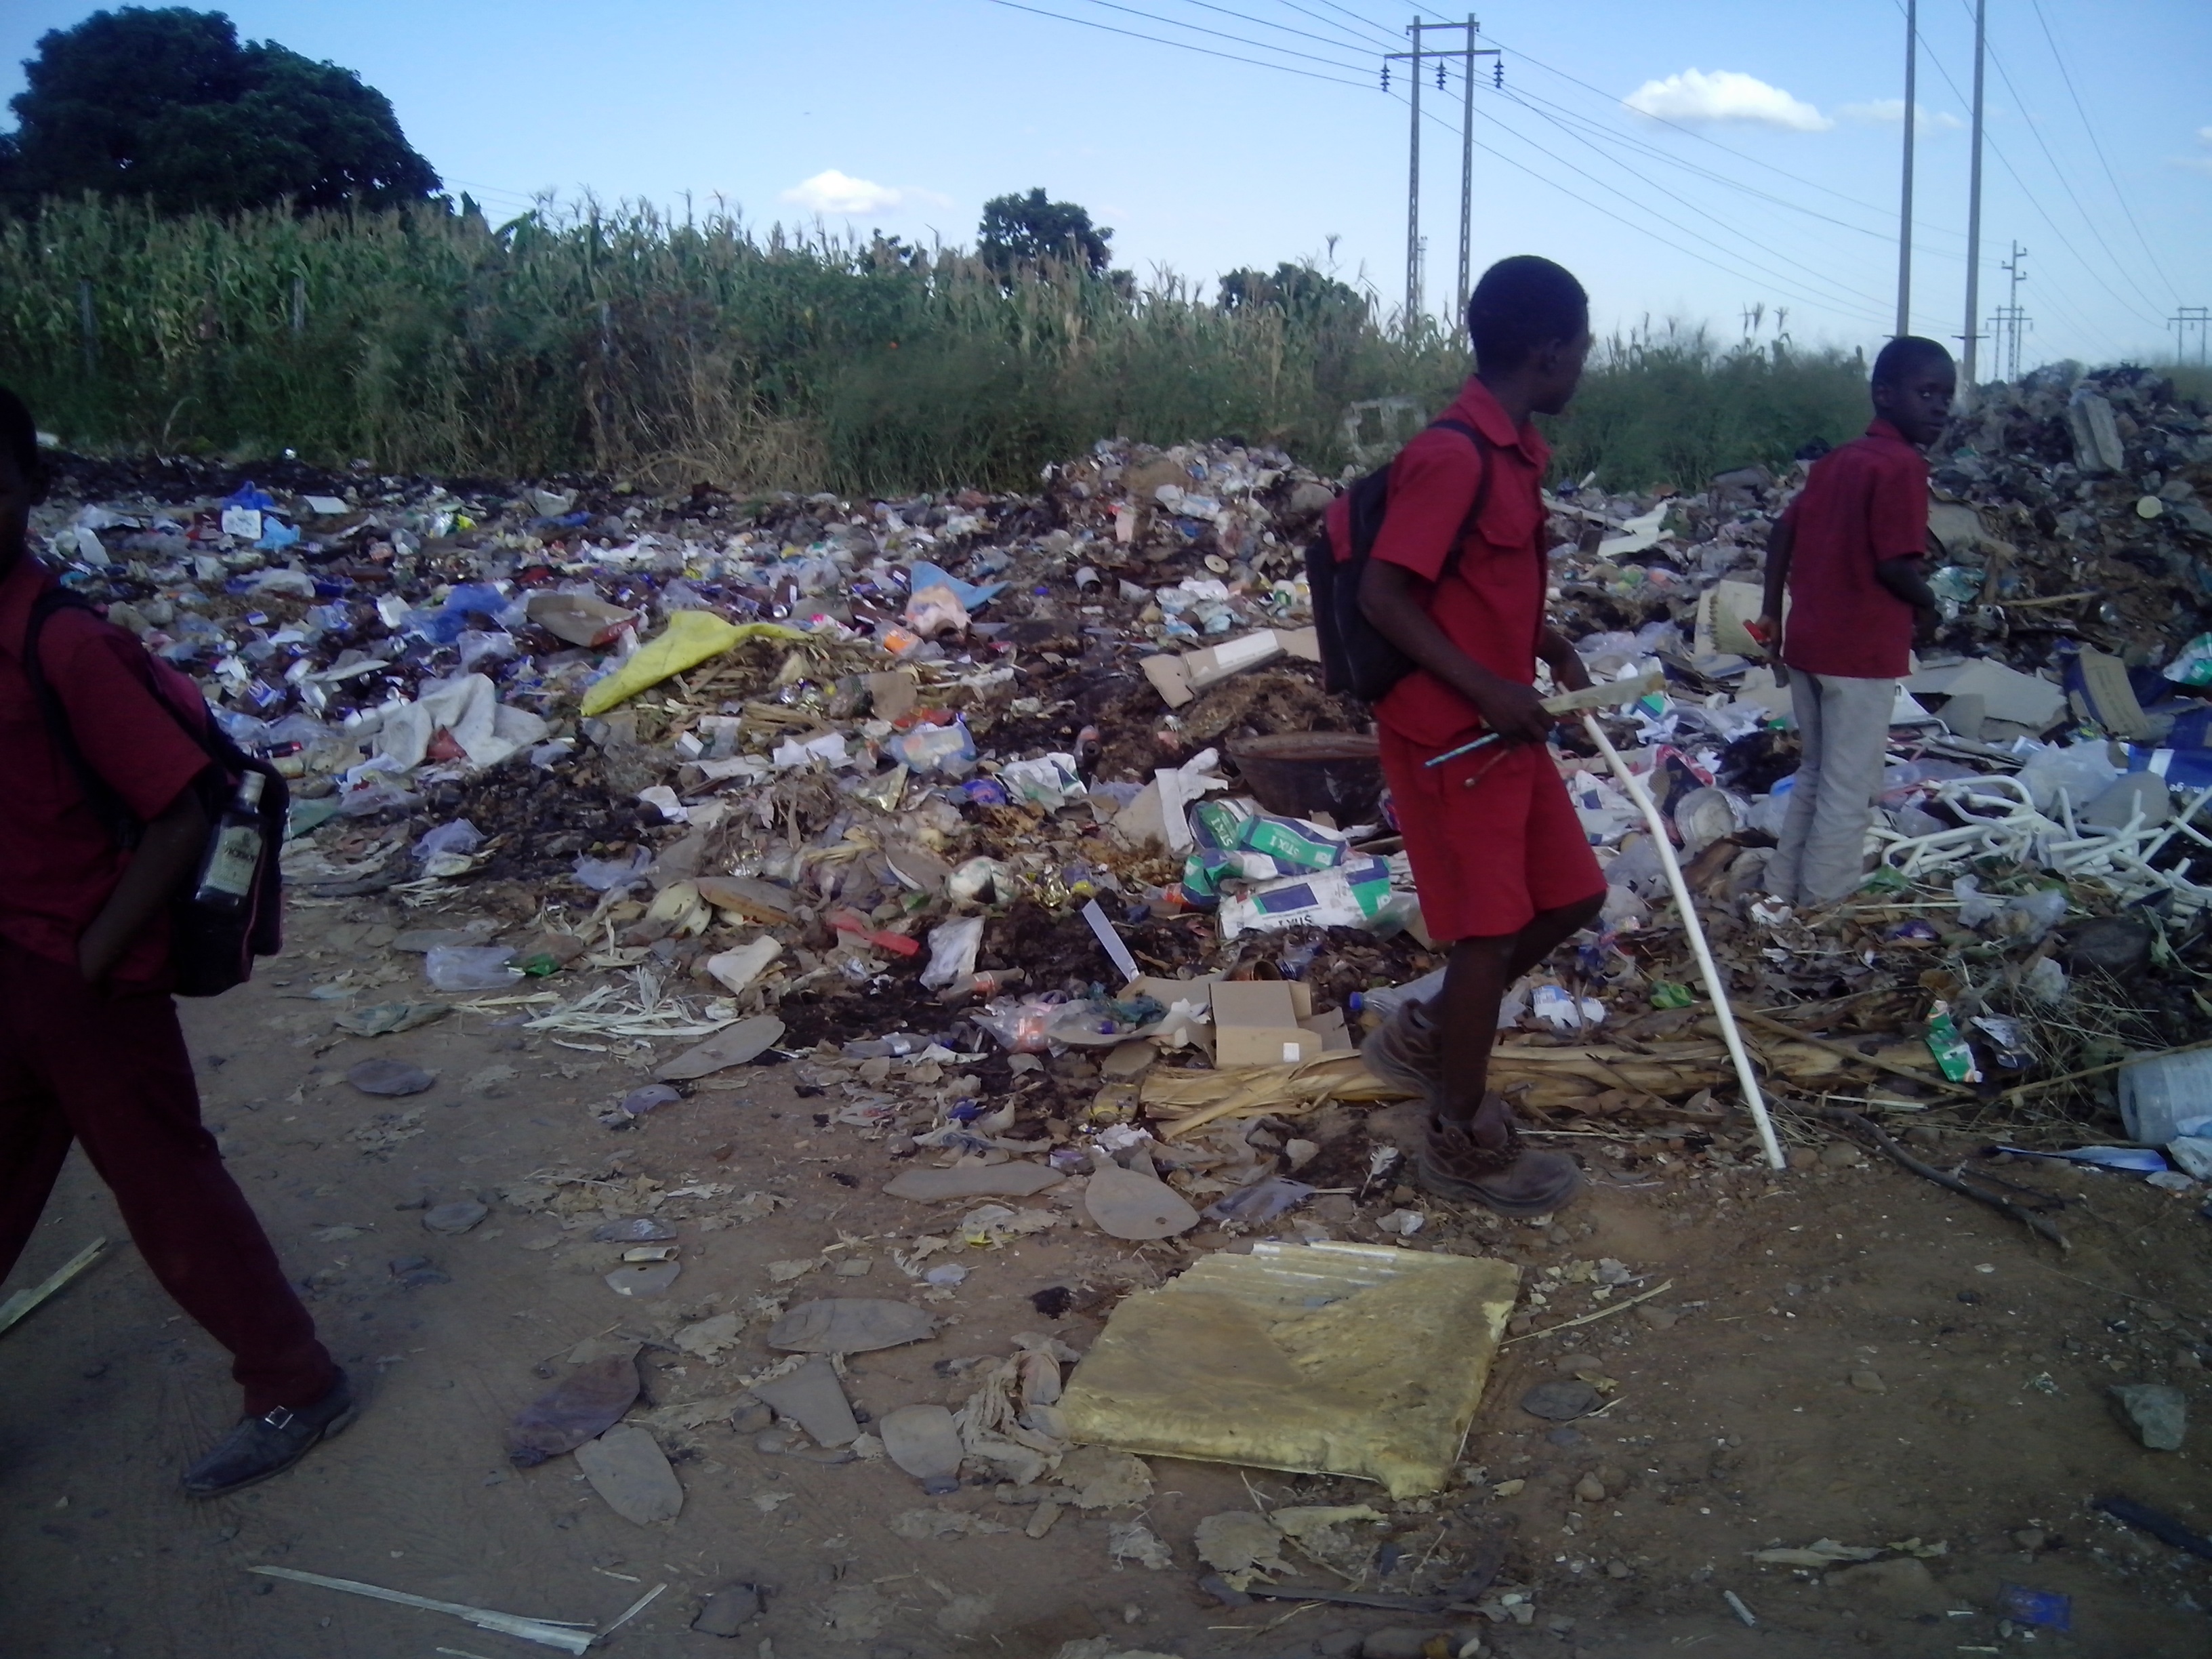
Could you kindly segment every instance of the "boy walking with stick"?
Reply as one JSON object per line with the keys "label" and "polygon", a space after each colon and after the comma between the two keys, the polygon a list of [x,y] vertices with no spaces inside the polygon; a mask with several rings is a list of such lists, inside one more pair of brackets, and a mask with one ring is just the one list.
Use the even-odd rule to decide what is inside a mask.
{"label": "boy walking with stick", "polygon": [[[1470,296],[1468,321],[1478,366],[1443,420],[1409,442],[1390,470],[1387,511],[1360,582],[1359,609],[1368,623],[1414,665],[1376,706],[1382,758],[1431,934],[1452,942],[1443,988],[1433,1003],[1404,1003],[1363,1048],[1370,1069],[1424,1097],[1430,1112],[1415,1174],[1431,1193],[1515,1217],[1550,1212],[1574,1197],[1581,1177],[1571,1158],[1523,1149],[1507,1103],[1486,1085],[1501,999],[1512,982],[1598,915],[1606,885],[1546,743],[1553,723],[1534,686],[1540,659],[1567,690],[1589,684],[1580,659],[1545,617],[1547,567],[1541,484],[1550,453],[1531,416],[1561,412],[1574,392],[1591,345],[1586,294],[1572,275],[1550,260],[1520,255],[1492,266]],[[1497,740],[1446,761],[1441,758],[1486,732]]]}

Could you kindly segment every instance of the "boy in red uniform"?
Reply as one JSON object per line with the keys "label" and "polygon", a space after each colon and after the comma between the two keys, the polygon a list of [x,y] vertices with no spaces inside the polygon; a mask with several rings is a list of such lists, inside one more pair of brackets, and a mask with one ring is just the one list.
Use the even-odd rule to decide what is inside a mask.
{"label": "boy in red uniform", "polygon": [[[1899,336],[1883,348],[1873,367],[1869,394],[1876,416],[1863,435],[1822,456],[1770,536],[1760,631],[1768,641],[1779,637],[1803,749],[1780,840],[1765,873],[1766,890],[1790,903],[1827,904],[1856,890],[1865,875],[1863,843],[1883,770],[1890,716],[1915,637],[1931,631],[1938,613],[1923,573],[1929,522],[1928,468],[1922,450],[1944,429],[1955,388],[1954,362],[1943,345],[1924,337]],[[1784,591],[1791,601],[1783,623]]]}
{"label": "boy in red uniform", "polygon": [[46,484],[31,415],[14,392],[0,387],[0,795],[8,804],[0,816],[0,1278],[17,1261],[75,1139],[109,1188],[147,1267],[180,1306],[233,1353],[247,1415],[183,1478],[189,1495],[211,1497],[276,1474],[352,1419],[351,1395],[201,1119],[192,1069],[168,990],[167,904],[194,872],[209,836],[209,823],[191,786],[210,758],[157,696],[143,647],[129,634],[76,607],[52,611],[38,638],[39,663],[87,762],[143,826],[134,850],[125,852],[87,800],[65,754],[52,741],[23,658],[33,606],[56,581],[27,551],[27,518]]}
{"label": "boy in red uniform", "polygon": [[[1430,1192],[1513,1216],[1550,1212],[1574,1196],[1581,1178],[1571,1158],[1522,1149],[1506,1103],[1486,1085],[1501,998],[1510,984],[1598,915],[1606,885],[1546,742],[1553,723],[1533,686],[1540,658],[1565,690],[1586,687],[1589,677],[1571,647],[1547,623],[1546,513],[1540,491],[1550,451],[1529,417],[1562,411],[1576,390],[1591,342],[1585,292],[1570,272],[1546,259],[1520,255],[1490,267],[1471,295],[1467,319],[1478,367],[1443,417],[1474,427],[1482,441],[1434,426],[1409,442],[1392,466],[1386,512],[1358,595],[1365,618],[1417,665],[1376,704],[1382,759],[1431,934],[1452,942],[1443,989],[1432,1004],[1404,1004],[1363,1049],[1374,1070],[1424,1095],[1431,1113],[1415,1172]],[[1424,763],[1488,730],[1501,740],[1437,768]]]}

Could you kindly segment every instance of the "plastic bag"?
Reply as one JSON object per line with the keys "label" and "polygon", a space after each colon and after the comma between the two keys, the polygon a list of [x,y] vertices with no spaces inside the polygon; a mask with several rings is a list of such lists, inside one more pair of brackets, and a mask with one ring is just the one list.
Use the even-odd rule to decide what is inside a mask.
{"label": "plastic bag", "polygon": [[2029,790],[2037,810],[2049,813],[2056,808],[2062,790],[2077,808],[2091,801],[2119,775],[2119,769],[2111,762],[2105,740],[2094,739],[2068,746],[2049,745],[2029,757],[2019,774],[2020,782]]}
{"label": "plastic bag", "polygon": [[1279,1176],[1270,1176],[1224,1195],[1201,1212],[1206,1219],[1251,1226],[1262,1225],[1310,1196],[1316,1189],[1310,1185]]}
{"label": "plastic bag", "polygon": [[2069,902],[2064,890],[2051,889],[2007,898],[1997,921],[1999,933],[2032,943],[2038,941],[2064,919]]}
{"label": "plastic bag", "polygon": [[1979,892],[1978,878],[1968,875],[1955,878],[1952,887],[1953,894],[1960,902],[1959,919],[1963,926],[1978,927],[1998,915],[2004,906],[2002,900]]}
{"label": "plastic bag", "polygon": [[2197,636],[2188,642],[2162,672],[2164,678],[2177,684],[2191,686],[2212,686],[2212,632]]}
{"label": "plastic bag", "polygon": [[646,880],[646,872],[653,860],[649,848],[635,848],[628,860],[600,860],[580,854],[574,863],[575,879],[592,890],[603,893],[634,886]]}
{"label": "plastic bag", "polygon": [[427,861],[441,854],[470,855],[481,847],[485,838],[481,831],[465,817],[434,827],[419,838],[411,851],[417,861]]}
{"label": "plastic bag", "polygon": [[964,721],[956,720],[949,726],[922,726],[893,738],[884,744],[884,753],[917,774],[938,774],[952,777],[963,776],[974,769],[978,752]]}
{"label": "plastic bag", "polygon": [[452,993],[505,989],[526,976],[522,970],[510,965],[514,951],[510,946],[434,946],[425,956],[425,972],[429,983],[437,989]]}
{"label": "plastic bag", "polygon": [[929,933],[930,960],[920,979],[924,988],[939,991],[958,980],[974,974],[986,919],[976,916],[957,919],[937,926]]}

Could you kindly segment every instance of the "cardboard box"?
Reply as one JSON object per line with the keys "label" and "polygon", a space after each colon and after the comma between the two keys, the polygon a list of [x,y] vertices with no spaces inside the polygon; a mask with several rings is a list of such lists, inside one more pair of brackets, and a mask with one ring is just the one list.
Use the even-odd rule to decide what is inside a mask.
{"label": "cardboard box", "polygon": [[1275,1066],[1316,1059],[1325,1050],[1323,1036],[1300,1025],[1297,991],[1306,988],[1289,981],[1218,981],[1212,990],[1216,1066]]}

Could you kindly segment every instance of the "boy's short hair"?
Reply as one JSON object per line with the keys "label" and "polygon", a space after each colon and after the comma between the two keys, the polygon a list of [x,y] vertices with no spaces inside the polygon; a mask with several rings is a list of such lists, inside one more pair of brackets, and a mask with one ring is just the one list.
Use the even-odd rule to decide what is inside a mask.
{"label": "boy's short hair", "polygon": [[1923,337],[1901,336],[1892,338],[1876,356],[1870,375],[1870,385],[1898,386],[1905,376],[1924,365],[1940,362],[1944,368],[1954,368],[1953,356],[1941,342]]}
{"label": "boy's short hair", "polygon": [[1578,281],[1561,265],[1540,256],[1521,255],[1501,259],[1485,270],[1468,302],[1467,323],[1480,369],[1512,370],[1547,342],[1575,338],[1588,327],[1589,296]]}
{"label": "boy's short hair", "polygon": [[0,450],[12,459],[23,477],[31,478],[40,470],[41,463],[35,423],[28,407],[19,395],[8,387],[0,386]]}

